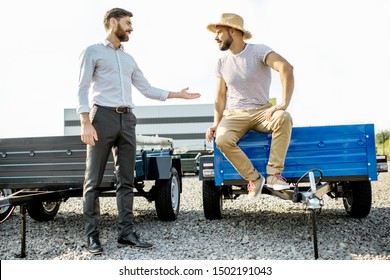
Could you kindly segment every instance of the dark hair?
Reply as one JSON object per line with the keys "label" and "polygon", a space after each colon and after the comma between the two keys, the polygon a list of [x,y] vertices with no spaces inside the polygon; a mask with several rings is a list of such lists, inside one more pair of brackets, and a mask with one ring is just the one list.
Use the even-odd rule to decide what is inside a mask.
{"label": "dark hair", "polygon": [[114,8],[108,11],[107,11],[104,17],[104,26],[106,30],[109,28],[109,22],[111,18],[114,18],[118,20],[123,17],[130,16],[128,17],[132,17],[133,15],[132,13],[126,10],[119,8]]}

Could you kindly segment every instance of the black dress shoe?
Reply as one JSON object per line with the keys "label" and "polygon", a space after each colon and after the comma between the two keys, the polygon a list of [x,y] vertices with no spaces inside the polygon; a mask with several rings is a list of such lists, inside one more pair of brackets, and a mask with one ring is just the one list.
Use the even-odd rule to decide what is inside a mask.
{"label": "black dress shoe", "polygon": [[140,240],[138,235],[134,232],[122,237],[119,237],[118,240],[118,247],[131,246],[139,248],[148,248],[152,247],[152,244],[147,243]]}
{"label": "black dress shoe", "polygon": [[91,254],[95,255],[99,255],[103,253],[103,249],[99,240],[99,236],[97,234],[90,237],[88,237],[88,240],[87,249]]}

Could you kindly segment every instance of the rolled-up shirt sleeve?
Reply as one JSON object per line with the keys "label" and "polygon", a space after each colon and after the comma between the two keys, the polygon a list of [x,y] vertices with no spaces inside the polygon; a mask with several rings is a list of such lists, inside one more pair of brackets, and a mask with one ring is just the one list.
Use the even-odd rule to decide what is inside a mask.
{"label": "rolled-up shirt sleeve", "polygon": [[80,70],[79,74],[78,97],[78,103],[77,112],[78,114],[86,112],[90,112],[89,99],[89,91],[92,79],[95,66],[91,50],[87,48],[87,49],[82,52],[79,59]]}

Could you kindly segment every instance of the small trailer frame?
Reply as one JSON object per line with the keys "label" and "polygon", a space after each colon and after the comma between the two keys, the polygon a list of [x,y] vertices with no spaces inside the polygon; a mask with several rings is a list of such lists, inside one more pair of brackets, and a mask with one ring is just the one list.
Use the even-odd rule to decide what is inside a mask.
{"label": "small trailer frame", "polygon": [[[49,137],[14,138],[0,139],[0,222],[4,222],[12,213],[16,206],[20,206],[20,211],[22,215],[21,242],[21,257],[26,257],[26,212],[32,218],[38,221],[48,221],[53,219],[57,213],[61,204],[71,197],[82,197],[86,156],[86,145],[82,143],[79,136],[55,136]],[[135,170],[130,172],[135,172],[135,196],[143,196],[149,201],[154,201],[158,219],[166,221],[175,220],[179,214],[180,202],[180,195],[182,191],[182,172],[180,156],[173,154],[173,139],[167,138],[137,135],[137,152]],[[116,182],[115,170],[112,157],[110,155],[100,188],[100,197],[115,196]],[[154,181],[154,185],[150,189],[146,188],[145,181]]]}

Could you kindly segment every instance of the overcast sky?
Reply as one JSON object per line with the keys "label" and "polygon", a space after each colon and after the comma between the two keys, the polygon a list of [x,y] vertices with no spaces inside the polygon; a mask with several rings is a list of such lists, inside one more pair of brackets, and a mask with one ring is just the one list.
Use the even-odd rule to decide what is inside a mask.
{"label": "overcast sky", "polygon": [[[254,36],[248,43],[265,43],[283,56],[294,66],[296,87],[289,110],[293,117],[295,126],[305,126],[362,123],[374,123],[377,131],[390,128],[389,104],[390,52],[390,1],[336,0],[272,0],[267,1],[255,0],[200,0],[194,1],[172,0],[76,0],[59,1],[45,0],[13,0],[0,2],[2,34],[0,53],[2,72],[0,76],[0,138],[36,136],[63,135],[63,109],[77,107],[78,59],[81,51],[88,45],[104,40],[105,33],[102,21],[104,13],[110,8],[121,7],[134,12],[133,23],[134,30],[125,46],[126,51],[133,55],[151,84],[169,90],[180,90],[188,85],[191,91],[202,93],[202,97],[196,101],[169,100],[164,103],[144,98],[139,92],[134,91],[133,100],[137,106],[174,104],[213,103],[216,81],[214,71],[218,57],[224,54],[218,48],[213,35],[204,27],[209,23],[217,21],[222,12],[232,12],[240,14],[245,19],[245,26]],[[271,96],[280,98],[280,84],[278,75],[274,72]]]}

